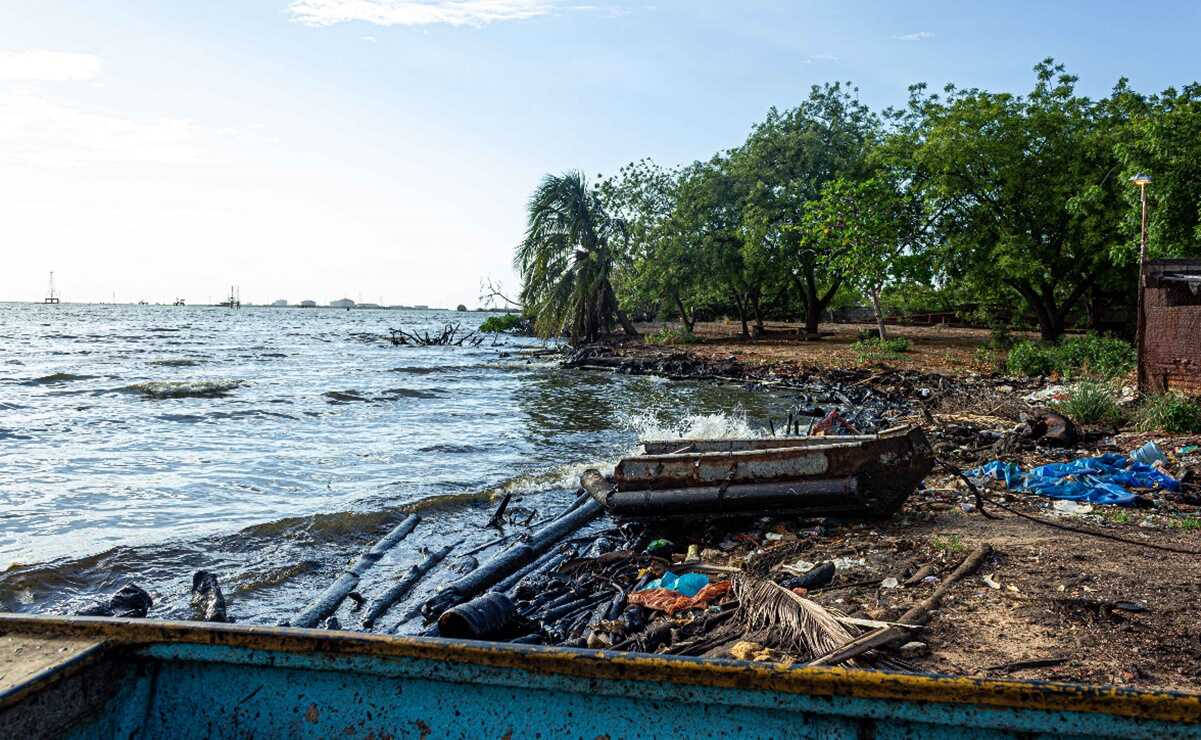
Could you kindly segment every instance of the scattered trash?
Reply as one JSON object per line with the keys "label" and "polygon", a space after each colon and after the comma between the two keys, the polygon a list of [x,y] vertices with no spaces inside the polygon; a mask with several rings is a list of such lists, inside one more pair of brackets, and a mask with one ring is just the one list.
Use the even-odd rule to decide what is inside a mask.
{"label": "scattered trash", "polygon": [[894,577],[888,577],[881,582],[880,587],[884,589],[894,589],[900,587],[900,583],[898,579]]}
{"label": "scattered trash", "polygon": [[1001,584],[996,581],[991,574],[987,574],[981,577],[984,583],[994,590],[1000,590]]}
{"label": "scattered trash", "polygon": [[862,567],[866,565],[866,560],[863,558],[838,557],[833,559],[832,563],[839,572],[853,569],[858,567]]}
{"label": "scattered trash", "polygon": [[663,551],[670,551],[672,544],[669,540],[663,539],[656,539],[647,545],[645,552],[650,553],[655,553]]}
{"label": "scattered trash", "polygon": [[1060,446],[1074,446],[1078,438],[1078,433],[1074,424],[1069,418],[1061,414],[1053,412],[1046,412],[1041,414],[1026,418],[1023,425],[1018,430],[1021,435],[1026,438]]}
{"label": "scattered trash", "polygon": [[1056,499],[1053,504],[1053,509],[1057,512],[1070,515],[1079,515],[1091,512],[1093,508],[1092,504],[1082,503],[1073,499]]}
{"label": "scattered trash", "polygon": [[1027,395],[1023,397],[1026,402],[1033,404],[1046,404],[1058,401],[1066,400],[1070,395],[1071,390],[1070,386],[1059,384],[1053,384]]}

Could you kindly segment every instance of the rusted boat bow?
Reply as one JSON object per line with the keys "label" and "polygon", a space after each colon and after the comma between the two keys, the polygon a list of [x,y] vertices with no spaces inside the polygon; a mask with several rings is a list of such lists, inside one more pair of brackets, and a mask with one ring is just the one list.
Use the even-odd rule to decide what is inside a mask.
{"label": "rusted boat bow", "polygon": [[873,435],[709,440],[672,440],[644,442],[645,454],[623,458],[617,465],[610,483],[593,471],[586,472],[582,484],[611,514],[628,518],[698,516],[730,516],[763,513],[821,516],[882,517],[895,513],[933,467],[933,454],[924,433],[916,427],[900,426]]}

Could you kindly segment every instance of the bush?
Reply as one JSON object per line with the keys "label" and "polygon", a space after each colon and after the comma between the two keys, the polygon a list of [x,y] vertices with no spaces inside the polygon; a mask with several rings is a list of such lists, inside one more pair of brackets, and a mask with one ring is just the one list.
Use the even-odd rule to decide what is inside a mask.
{"label": "bush", "polygon": [[891,359],[898,359],[901,353],[907,352],[909,348],[909,340],[904,337],[895,337],[883,340],[878,337],[857,340],[852,347],[861,362]]}
{"label": "bush", "polygon": [[509,332],[519,329],[524,325],[521,316],[514,314],[505,314],[501,316],[490,316],[479,326],[479,331],[484,332]]}
{"label": "bush", "polygon": [[645,338],[645,342],[654,345],[666,345],[693,344],[702,341],[700,338],[686,329],[667,326],[654,333],[650,334]]}
{"label": "bush", "polygon": [[1006,363],[1007,371],[1018,375],[1035,376],[1048,375],[1055,371],[1065,378],[1083,376],[1110,379],[1132,369],[1136,362],[1136,353],[1132,345],[1119,339],[1089,335],[1064,339],[1058,344],[1046,344],[1025,340],[1017,342],[1010,351]]}
{"label": "bush", "polygon": [[1136,428],[1141,432],[1149,432],[1160,431],[1171,434],[1184,434],[1201,433],[1201,400],[1193,399],[1174,393],[1166,393],[1161,395],[1146,397],[1138,409]]}
{"label": "bush", "polygon": [[1106,422],[1119,423],[1122,419],[1122,414],[1113,389],[1109,384],[1092,381],[1084,381],[1075,385],[1070,391],[1067,399],[1053,404],[1053,408],[1078,423],[1093,424]]}

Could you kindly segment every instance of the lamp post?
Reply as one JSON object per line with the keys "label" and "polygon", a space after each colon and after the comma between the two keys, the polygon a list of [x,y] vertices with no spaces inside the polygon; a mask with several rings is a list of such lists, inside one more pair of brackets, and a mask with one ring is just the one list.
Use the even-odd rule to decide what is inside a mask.
{"label": "lamp post", "polygon": [[1147,193],[1146,189],[1152,180],[1151,176],[1142,173],[1138,173],[1129,180],[1140,189],[1141,211],[1141,223],[1138,276],[1136,343],[1138,355],[1138,383],[1140,391],[1146,391],[1148,386],[1143,359],[1143,347],[1145,335],[1144,296],[1144,281],[1143,276],[1146,259],[1147,243]]}
{"label": "lamp post", "polygon": [[1129,180],[1140,189],[1141,211],[1141,229],[1139,258],[1140,272],[1141,274],[1142,264],[1146,261],[1147,238],[1147,224],[1148,216],[1146,187],[1152,182],[1152,178],[1148,175],[1142,173],[1138,173]]}

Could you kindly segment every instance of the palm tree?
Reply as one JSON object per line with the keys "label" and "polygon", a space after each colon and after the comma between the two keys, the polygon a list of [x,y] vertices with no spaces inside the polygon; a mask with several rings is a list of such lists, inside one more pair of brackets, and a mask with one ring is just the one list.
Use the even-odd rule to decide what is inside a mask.
{"label": "palm tree", "polygon": [[617,317],[627,335],[637,336],[637,331],[618,305],[611,282],[615,256],[610,243],[625,239],[624,223],[608,216],[597,193],[588,187],[585,176],[580,171],[569,171],[559,176],[546,175],[529,200],[527,234],[517,249],[514,264],[522,279],[521,303],[535,319],[535,331],[542,336],[569,335],[573,343],[595,341],[602,332],[611,330],[613,315]]}

